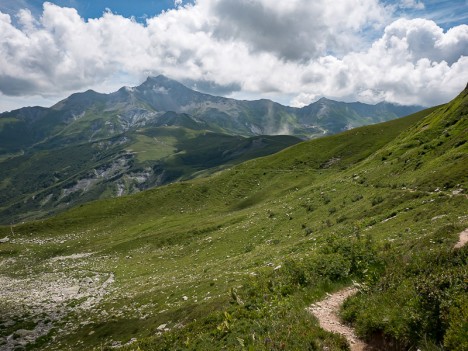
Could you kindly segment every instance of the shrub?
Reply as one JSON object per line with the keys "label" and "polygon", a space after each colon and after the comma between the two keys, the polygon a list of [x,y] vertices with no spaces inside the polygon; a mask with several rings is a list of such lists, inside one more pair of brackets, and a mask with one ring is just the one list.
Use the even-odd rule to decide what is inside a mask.
{"label": "shrub", "polygon": [[254,247],[254,245],[253,244],[249,244],[244,247],[244,252],[247,253],[253,251]]}
{"label": "shrub", "polygon": [[380,196],[376,196],[378,197],[374,197],[372,200],[372,206],[376,206],[376,205],[381,203],[385,200]]}
{"label": "shrub", "polygon": [[362,199],[363,199],[363,195],[359,194],[354,196],[351,198],[352,203],[353,202],[356,202]]}
{"label": "shrub", "polygon": [[341,223],[347,220],[348,219],[347,217],[343,215],[344,216],[340,216],[337,220],[336,219],[337,223]]}
{"label": "shrub", "polygon": [[449,350],[460,351],[464,350],[468,350],[468,332],[467,334],[468,326],[468,298],[466,294],[460,296],[458,300],[450,308],[448,316],[447,325],[448,325],[446,333],[444,337],[444,346]]}

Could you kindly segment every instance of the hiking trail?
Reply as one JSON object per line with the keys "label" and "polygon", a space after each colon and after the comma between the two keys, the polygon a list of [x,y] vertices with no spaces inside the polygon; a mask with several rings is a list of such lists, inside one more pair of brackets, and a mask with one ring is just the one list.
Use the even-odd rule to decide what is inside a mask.
{"label": "hiking trail", "polygon": [[342,323],[338,315],[338,311],[345,300],[356,293],[357,289],[353,287],[348,287],[332,294],[328,294],[327,298],[311,305],[308,309],[319,321],[320,327],[327,331],[340,334],[340,335],[344,336],[350,345],[351,351],[363,351],[368,349],[368,345],[358,338],[355,334],[352,328]]}
{"label": "hiking trail", "polygon": [[468,228],[467,228],[459,234],[459,240],[454,246],[454,248],[459,249],[457,248],[462,248],[464,245],[468,243]]}

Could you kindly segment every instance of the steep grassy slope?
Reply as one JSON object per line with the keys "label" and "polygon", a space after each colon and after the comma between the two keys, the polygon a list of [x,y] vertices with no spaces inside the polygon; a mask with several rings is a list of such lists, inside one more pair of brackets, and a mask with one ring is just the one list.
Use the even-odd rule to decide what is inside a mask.
{"label": "steep grassy slope", "polygon": [[[467,247],[451,253],[459,232],[468,226],[466,190],[467,133],[466,96],[466,91],[450,104],[386,123],[356,129],[337,135],[295,145],[274,155],[249,161],[209,177],[170,185],[123,198],[93,202],[46,220],[0,228],[0,237],[8,236],[10,240],[0,244],[2,290],[0,334],[8,348],[16,343],[30,341],[30,348],[54,350],[71,349],[101,349],[130,342],[123,350],[197,349],[202,350],[236,349],[265,350],[347,350],[344,340],[321,330],[304,308],[325,294],[354,280],[361,284],[361,293],[345,312],[346,317],[357,324],[361,333],[368,338],[381,335],[404,348],[417,346],[422,350],[435,349],[445,343],[447,349],[457,349],[463,338],[462,327],[456,323],[459,315],[466,315],[466,297],[460,293],[466,272]],[[438,278],[451,269],[454,279],[443,282],[449,288],[436,290],[450,297],[443,316],[436,313],[424,313],[427,300],[417,301],[403,311],[389,308],[391,301],[404,301],[413,291],[389,290],[385,283],[398,271],[402,264],[417,278],[425,265],[440,265],[441,270],[434,273]],[[396,324],[397,313],[414,315]],[[380,304],[365,304],[377,300]]]}

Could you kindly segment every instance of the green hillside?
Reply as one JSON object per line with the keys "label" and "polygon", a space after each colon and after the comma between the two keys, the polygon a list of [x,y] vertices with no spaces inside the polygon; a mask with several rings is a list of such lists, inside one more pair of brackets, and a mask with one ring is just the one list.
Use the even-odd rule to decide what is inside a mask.
{"label": "green hillside", "polygon": [[116,137],[57,148],[47,148],[8,159],[0,163],[0,223],[6,224],[43,217],[100,198],[115,197],[135,193],[148,188],[212,173],[220,169],[232,166],[249,159],[274,153],[287,147],[299,143],[300,139],[290,136],[271,136],[245,137],[216,133],[210,131],[185,128],[178,126],[165,125],[148,127],[121,134]]}
{"label": "green hillside", "polygon": [[[348,350],[345,340],[320,329],[317,322],[305,309],[310,303],[345,285],[359,284],[360,293],[346,304],[342,316],[355,325],[359,334],[368,341],[385,343],[385,349],[466,350],[468,248],[453,249],[459,233],[468,227],[467,176],[468,94],[466,90],[451,103],[396,120],[298,144],[273,155],[248,161],[205,178],[172,184],[126,197],[96,201],[44,220],[0,228],[0,238],[9,237],[0,246],[0,333],[6,350],[24,344],[29,349],[60,350],[101,350],[119,346],[126,350]],[[142,137],[134,144],[135,149],[151,140]]]}

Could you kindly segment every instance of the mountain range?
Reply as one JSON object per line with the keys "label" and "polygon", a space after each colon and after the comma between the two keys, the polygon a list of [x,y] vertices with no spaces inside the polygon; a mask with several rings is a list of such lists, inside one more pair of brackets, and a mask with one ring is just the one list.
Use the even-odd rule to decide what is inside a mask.
{"label": "mountain range", "polygon": [[90,90],[72,95],[49,108],[29,107],[0,114],[0,222],[13,222],[27,218],[38,217],[95,199],[128,194],[159,185],[207,174],[252,158],[271,154],[306,139],[332,134],[360,126],[393,119],[420,110],[418,106],[400,106],[384,103],[373,105],[332,101],[324,98],[303,108],[287,107],[269,100],[243,101],[200,93],[164,76],[149,78],[138,87],[124,87],[113,93],[103,94]]}
{"label": "mountain range", "polygon": [[[1,127],[0,132],[0,156],[17,152],[25,152],[30,148],[41,148],[42,144],[62,146],[85,141],[93,141],[114,136],[135,128],[154,126],[172,125],[243,136],[268,135],[292,135],[308,139],[318,136],[336,133],[359,126],[376,123],[404,116],[423,109],[417,106],[402,106],[385,103],[370,105],[359,103],[344,103],[323,98],[316,102],[302,108],[287,107],[269,100],[243,101],[200,93],[164,76],[148,77],[144,83],[137,87],[124,87],[113,93],[101,94],[91,90],[74,94],[49,108],[37,107],[28,107],[0,114]],[[165,113],[170,111],[177,113],[168,120]]]}

